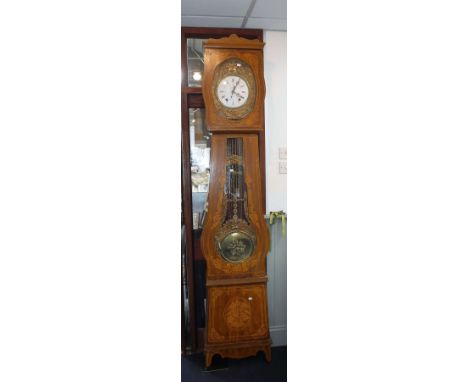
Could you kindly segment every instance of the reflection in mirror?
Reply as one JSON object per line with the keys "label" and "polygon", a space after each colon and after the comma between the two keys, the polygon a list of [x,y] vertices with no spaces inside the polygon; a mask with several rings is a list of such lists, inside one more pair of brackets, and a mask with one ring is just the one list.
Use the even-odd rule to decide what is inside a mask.
{"label": "reflection in mirror", "polygon": [[187,75],[189,87],[201,87],[202,83],[204,67],[203,54],[203,43],[207,39],[187,38],[187,67],[188,71]]}
{"label": "reflection in mirror", "polygon": [[193,228],[198,229],[202,227],[207,207],[207,198],[210,174],[210,157],[211,143],[210,136],[205,124],[205,110],[201,108],[189,108],[190,144],[191,171],[192,189],[192,200]]}

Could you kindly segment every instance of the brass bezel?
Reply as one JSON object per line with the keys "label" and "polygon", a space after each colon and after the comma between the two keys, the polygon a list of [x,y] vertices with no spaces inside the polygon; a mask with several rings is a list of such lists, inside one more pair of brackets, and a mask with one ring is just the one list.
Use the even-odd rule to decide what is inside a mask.
{"label": "brass bezel", "polygon": [[[241,119],[248,115],[253,110],[255,103],[257,93],[255,77],[252,69],[249,64],[235,57],[231,57],[218,64],[215,69],[213,81],[212,93],[216,110],[225,118],[234,120]],[[243,79],[246,83],[248,88],[249,94],[247,101],[241,106],[237,108],[228,108],[219,101],[217,91],[219,84],[224,78],[231,75],[235,75]],[[236,65],[241,63],[241,66]]]}

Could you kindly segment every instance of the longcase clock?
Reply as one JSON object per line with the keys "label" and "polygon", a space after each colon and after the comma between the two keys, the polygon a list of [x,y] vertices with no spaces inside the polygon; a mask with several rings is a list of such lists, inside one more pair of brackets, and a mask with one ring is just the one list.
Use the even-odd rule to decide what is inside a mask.
{"label": "longcase clock", "polygon": [[263,351],[267,360],[271,360],[271,343],[268,324],[266,258],[269,248],[269,233],[263,214],[258,134],[264,127],[264,107],[265,87],[263,73],[263,42],[231,36],[226,38],[206,40],[204,47],[204,70],[203,95],[205,103],[207,128],[212,133],[211,152],[211,172],[208,199],[208,210],[201,239],[201,249],[206,262],[207,312],[205,336],[205,366],[209,367],[215,354],[230,358],[240,358],[254,355],[259,351]]}

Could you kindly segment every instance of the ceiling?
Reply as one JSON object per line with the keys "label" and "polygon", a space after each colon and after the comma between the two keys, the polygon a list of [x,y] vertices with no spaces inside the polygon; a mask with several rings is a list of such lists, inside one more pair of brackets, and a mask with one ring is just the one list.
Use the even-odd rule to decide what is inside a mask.
{"label": "ceiling", "polygon": [[204,27],[245,28],[255,28],[268,30],[287,31],[287,9],[286,0],[181,0],[181,26]]}

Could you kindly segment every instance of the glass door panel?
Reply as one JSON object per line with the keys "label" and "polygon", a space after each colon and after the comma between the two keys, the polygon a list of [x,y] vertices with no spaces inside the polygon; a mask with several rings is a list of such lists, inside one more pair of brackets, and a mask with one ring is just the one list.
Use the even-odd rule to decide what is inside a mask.
{"label": "glass door panel", "polygon": [[202,82],[204,69],[203,52],[203,43],[207,39],[193,38],[187,38],[187,71],[188,87],[202,87]]}
{"label": "glass door panel", "polygon": [[191,176],[192,184],[192,201],[193,223],[193,230],[199,230],[202,228],[205,215],[210,173],[210,165],[211,143],[210,136],[205,124],[205,110],[202,108],[189,108],[190,149]]}

